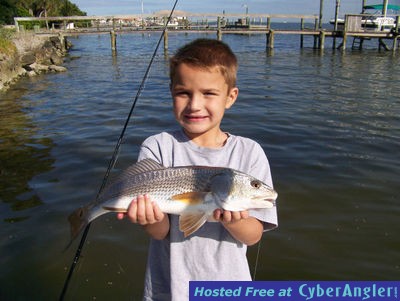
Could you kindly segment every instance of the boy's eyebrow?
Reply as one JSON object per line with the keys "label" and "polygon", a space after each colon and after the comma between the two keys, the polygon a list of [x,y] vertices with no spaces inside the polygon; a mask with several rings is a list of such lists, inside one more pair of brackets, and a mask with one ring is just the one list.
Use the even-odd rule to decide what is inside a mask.
{"label": "boy's eyebrow", "polygon": [[206,88],[202,89],[203,93],[204,91],[207,92],[220,92],[221,90],[217,88]]}
{"label": "boy's eyebrow", "polygon": [[171,84],[171,88],[174,90],[186,90],[185,86],[180,84]]}

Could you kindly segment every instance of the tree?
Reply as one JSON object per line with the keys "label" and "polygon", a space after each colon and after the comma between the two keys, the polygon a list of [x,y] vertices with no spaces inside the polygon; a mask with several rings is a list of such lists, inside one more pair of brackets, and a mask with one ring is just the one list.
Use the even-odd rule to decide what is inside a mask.
{"label": "tree", "polygon": [[13,18],[16,14],[17,13],[16,8],[10,0],[1,0],[0,5],[0,24],[12,24],[13,22]]}
{"label": "tree", "polygon": [[64,3],[63,7],[62,5],[59,12],[61,16],[72,16],[74,15],[79,16],[86,16],[87,14],[79,9],[78,6],[74,4],[69,1],[63,1]]}
{"label": "tree", "polygon": [[59,16],[70,16],[75,15],[80,16],[84,16],[87,14],[80,10],[77,5],[73,4],[68,0],[0,0],[0,24],[14,24],[13,18],[15,17],[36,16],[34,17]]}

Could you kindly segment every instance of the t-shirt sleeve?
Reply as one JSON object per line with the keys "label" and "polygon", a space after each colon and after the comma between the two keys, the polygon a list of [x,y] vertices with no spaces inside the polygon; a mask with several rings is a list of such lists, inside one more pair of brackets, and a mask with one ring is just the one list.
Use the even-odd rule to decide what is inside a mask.
{"label": "t-shirt sleeve", "polygon": [[154,136],[150,136],[152,137],[149,137],[144,141],[140,147],[138,158],[138,162],[139,161],[146,159],[152,159],[161,164],[163,164],[161,156],[161,152],[159,144],[157,140]]}

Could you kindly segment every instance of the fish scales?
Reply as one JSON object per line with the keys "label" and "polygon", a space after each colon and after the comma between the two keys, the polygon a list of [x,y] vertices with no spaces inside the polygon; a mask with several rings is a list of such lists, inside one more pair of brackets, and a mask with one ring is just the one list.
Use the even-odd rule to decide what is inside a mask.
{"label": "fish scales", "polygon": [[126,177],[122,177],[117,181],[107,186],[100,195],[97,203],[102,203],[103,201],[125,195],[130,195],[134,197],[141,194],[147,193],[151,195],[158,194],[165,192],[175,191],[181,193],[192,191],[209,191],[209,181],[212,176],[218,173],[226,172],[226,169],[222,168],[221,169],[189,168],[181,167],[183,168],[173,168],[143,172],[139,174]]}

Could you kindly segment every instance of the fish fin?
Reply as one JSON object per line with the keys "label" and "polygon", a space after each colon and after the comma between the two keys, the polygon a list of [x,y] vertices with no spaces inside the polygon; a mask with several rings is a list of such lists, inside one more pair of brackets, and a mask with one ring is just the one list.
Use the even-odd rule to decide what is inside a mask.
{"label": "fish fin", "polygon": [[86,207],[80,207],[71,214],[68,218],[69,222],[70,222],[71,236],[71,242],[77,237],[82,230],[86,227],[89,222],[88,217],[88,208]]}
{"label": "fish fin", "polygon": [[204,212],[198,212],[200,213],[196,213],[184,214],[179,217],[179,229],[184,233],[184,237],[186,237],[192,234],[196,231],[206,222],[208,217],[206,213]]}
{"label": "fish fin", "polygon": [[160,164],[152,159],[145,159],[143,160],[138,162],[132,165],[123,171],[123,173],[122,177],[125,177],[130,175],[134,175],[150,171],[155,170],[165,169],[165,167]]}
{"label": "fish fin", "polygon": [[119,208],[107,206],[105,206],[101,207],[105,210],[113,212],[124,213],[128,212],[127,211],[127,209],[125,208]]}
{"label": "fish fin", "polygon": [[152,159],[145,159],[143,160],[135,163],[125,169],[120,173],[116,175],[113,174],[111,175],[107,185],[104,189],[102,194],[116,184],[118,185],[122,182],[126,181],[127,178],[143,173],[156,170],[161,170],[166,168],[160,164]]}
{"label": "fish fin", "polygon": [[203,203],[208,192],[189,192],[185,193],[174,195],[170,198],[173,199],[171,200],[178,201],[193,205]]}

